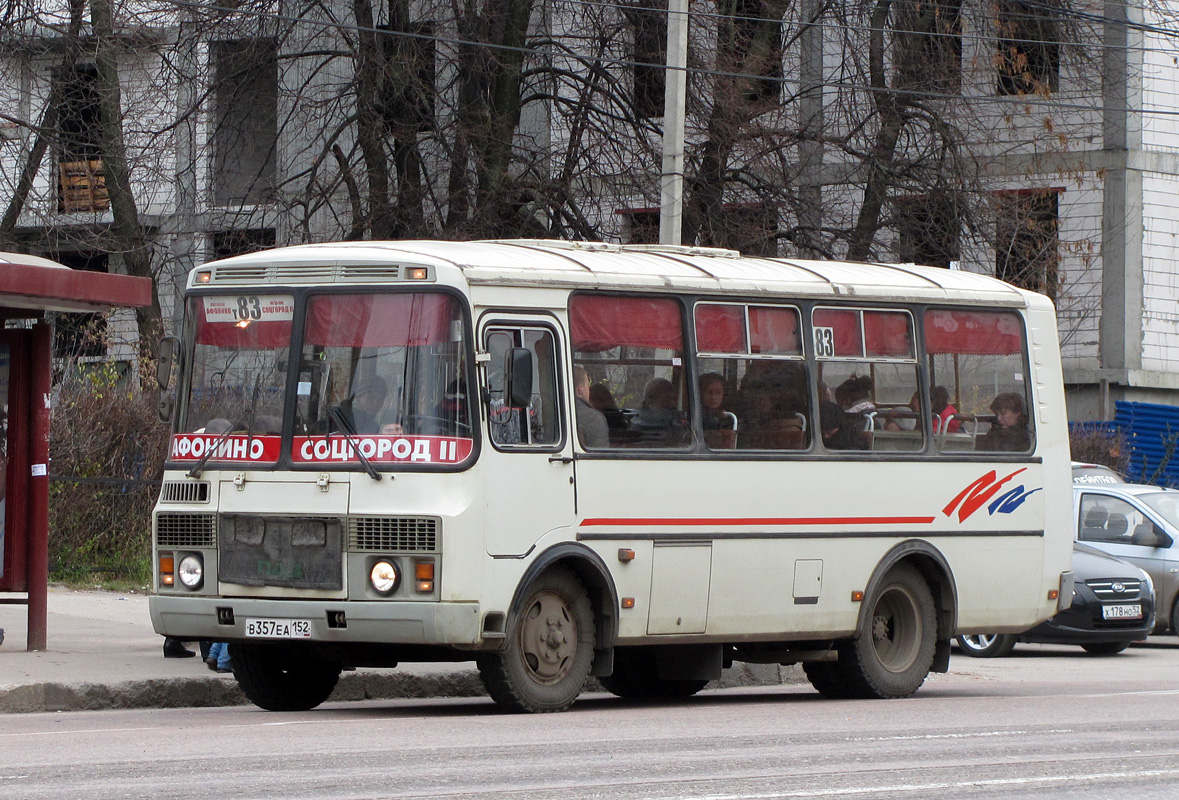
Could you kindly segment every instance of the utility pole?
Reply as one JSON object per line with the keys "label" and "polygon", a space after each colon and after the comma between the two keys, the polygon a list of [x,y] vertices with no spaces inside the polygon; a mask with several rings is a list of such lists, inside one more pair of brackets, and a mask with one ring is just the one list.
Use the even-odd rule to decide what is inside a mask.
{"label": "utility pole", "polygon": [[688,24],[688,0],[669,0],[667,34],[667,60],[665,78],[665,101],[660,216],[660,244],[682,244],[682,226],[686,89],[686,63]]}

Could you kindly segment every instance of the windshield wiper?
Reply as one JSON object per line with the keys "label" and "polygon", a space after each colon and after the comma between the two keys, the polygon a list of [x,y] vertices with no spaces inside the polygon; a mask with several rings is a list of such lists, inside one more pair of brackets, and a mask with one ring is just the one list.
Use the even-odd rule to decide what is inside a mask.
{"label": "windshield wiper", "polygon": [[227,429],[218,436],[211,448],[207,449],[198,461],[185,475],[191,478],[199,478],[204,466],[211,457],[220,447],[223,442],[235,429],[239,429],[244,425],[247,435],[247,449],[252,439],[252,428],[260,385],[261,376],[257,375],[250,406],[247,410],[243,425],[231,423]]}
{"label": "windshield wiper", "polygon": [[[358,434],[352,423],[343,412],[339,405],[332,405],[329,410],[329,417],[338,423],[341,432],[355,451],[360,462],[369,476],[376,481],[382,481],[382,476],[361,451]],[[333,433],[329,430],[328,437]]]}
{"label": "windshield wiper", "polygon": [[225,439],[239,426],[231,423],[228,428],[219,435],[210,448],[206,449],[202,456],[186,474],[187,477],[194,478],[200,478],[204,466],[211,457],[213,453],[217,451]]}

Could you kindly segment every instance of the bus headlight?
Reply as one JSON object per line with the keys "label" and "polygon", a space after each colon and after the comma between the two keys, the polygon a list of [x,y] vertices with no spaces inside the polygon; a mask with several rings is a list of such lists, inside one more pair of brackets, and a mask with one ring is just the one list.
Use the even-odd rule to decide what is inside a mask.
{"label": "bus headlight", "polygon": [[188,555],[181,559],[177,569],[177,574],[181,583],[190,590],[195,590],[200,588],[203,583],[203,565],[201,557],[197,555]]}
{"label": "bus headlight", "polygon": [[400,574],[397,568],[390,560],[380,560],[373,565],[370,571],[370,582],[374,590],[378,593],[386,596],[392,594],[397,588],[400,582]]}

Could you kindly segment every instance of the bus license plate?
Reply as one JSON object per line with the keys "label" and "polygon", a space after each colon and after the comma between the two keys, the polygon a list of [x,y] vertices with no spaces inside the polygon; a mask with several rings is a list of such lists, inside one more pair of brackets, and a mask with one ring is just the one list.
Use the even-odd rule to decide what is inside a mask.
{"label": "bus license plate", "polygon": [[245,636],[253,638],[311,639],[311,620],[250,619],[246,619],[245,624]]}
{"label": "bus license plate", "polygon": [[1103,607],[1103,619],[1137,619],[1142,617],[1142,609],[1140,604],[1125,604],[1123,605],[1108,605]]}

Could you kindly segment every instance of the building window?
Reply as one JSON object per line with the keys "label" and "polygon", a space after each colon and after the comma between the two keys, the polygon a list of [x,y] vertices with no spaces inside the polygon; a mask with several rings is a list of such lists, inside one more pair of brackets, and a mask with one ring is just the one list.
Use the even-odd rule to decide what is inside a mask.
{"label": "building window", "polygon": [[[53,354],[56,359],[75,360],[81,358],[104,358],[107,354],[107,319],[104,313],[58,313],[54,320],[54,337]],[[52,252],[46,256],[75,270],[105,273],[109,271],[109,258],[106,252],[75,252]]]}
{"label": "building window", "polygon": [[896,227],[898,234],[897,254],[901,260],[918,264],[947,268],[954,262],[960,260],[960,219],[958,203],[949,195],[933,194],[919,197],[905,198],[896,201]]}
{"label": "building window", "polygon": [[253,204],[269,200],[274,190],[276,169],[278,68],[276,43],[270,38],[212,42],[213,65],[215,73],[212,190],[214,204],[218,206]]}
{"label": "building window", "polygon": [[642,4],[625,6],[623,12],[633,32],[632,67],[633,92],[632,101],[636,115],[640,117],[661,117],[664,112],[666,51],[667,35],[667,4],[658,0],[643,0]]}
{"label": "building window", "polygon": [[100,103],[97,81],[97,71],[93,66],[79,65],[56,73],[61,99],[58,111],[58,212],[90,212],[106,210],[110,206],[102,165]]}
{"label": "building window", "polygon": [[1053,0],[1041,2],[1024,2],[1020,0],[1000,0],[998,31],[998,79],[997,90],[1000,95],[1019,95],[1054,91],[1058,88],[1060,63],[1060,34],[1055,9],[1051,7]]}
{"label": "building window", "polygon": [[954,94],[960,90],[962,45],[961,0],[908,0],[897,5],[895,56],[900,86],[910,89],[922,89]]}
{"label": "building window", "polygon": [[1042,293],[1055,301],[1058,287],[1058,190],[1042,190],[998,193],[999,207],[996,230],[996,277],[1022,288]]}
{"label": "building window", "polygon": [[212,258],[221,259],[249,253],[274,247],[276,242],[275,229],[243,229],[214,232],[211,237]]}
{"label": "building window", "polygon": [[660,210],[656,208],[635,208],[633,209],[622,209],[616,212],[623,217],[624,225],[623,237],[628,244],[658,244],[660,237]]}
{"label": "building window", "polygon": [[435,66],[436,46],[433,21],[410,23],[406,32],[400,32],[388,26],[380,26],[377,30],[390,32],[378,36],[384,68],[381,97],[377,99],[377,110],[390,130],[396,131],[411,127],[416,131],[428,131],[433,128],[435,111]]}
{"label": "building window", "polygon": [[745,102],[761,104],[779,103],[783,72],[783,55],[781,13],[772,11],[771,4],[763,0],[734,0],[733,37],[730,53],[738,72],[748,76],[746,87],[741,91]]}

